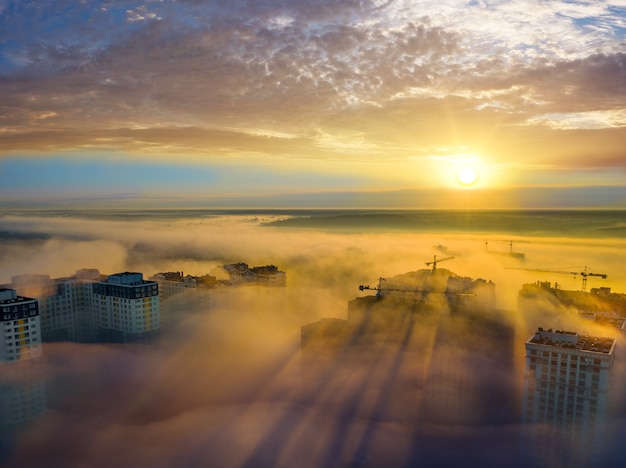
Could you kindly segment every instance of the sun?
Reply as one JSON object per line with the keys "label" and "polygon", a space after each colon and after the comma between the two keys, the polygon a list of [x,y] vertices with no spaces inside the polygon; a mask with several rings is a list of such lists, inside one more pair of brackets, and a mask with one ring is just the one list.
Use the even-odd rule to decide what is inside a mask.
{"label": "sun", "polygon": [[479,175],[476,169],[469,167],[465,167],[457,170],[456,176],[458,183],[462,186],[468,187],[473,186],[477,183],[479,179]]}

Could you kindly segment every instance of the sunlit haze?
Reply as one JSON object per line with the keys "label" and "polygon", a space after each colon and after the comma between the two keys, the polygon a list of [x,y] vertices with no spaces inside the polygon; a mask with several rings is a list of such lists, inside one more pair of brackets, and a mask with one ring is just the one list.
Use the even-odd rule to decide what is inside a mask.
{"label": "sunlit haze", "polygon": [[626,1],[436,0],[0,0],[0,466],[12,467],[421,468],[598,468],[626,466],[626,47]]}
{"label": "sunlit haze", "polygon": [[[400,466],[483,467],[510,466],[520,459],[521,436],[538,427],[520,424],[524,384],[524,343],[540,325],[617,338],[617,351],[606,421],[602,421],[602,464],[589,466],[621,466],[625,459],[622,434],[626,427],[626,372],[623,331],[593,323],[549,296],[539,296],[520,310],[520,290],[524,284],[543,281],[575,294],[583,287],[581,271],[607,276],[589,276],[587,287],[626,291],[623,261],[626,250],[622,212],[486,212],[404,211],[214,212],[198,210],[122,211],[62,211],[8,213],[1,217],[0,284],[24,274],[48,275],[63,282],[81,268],[97,268],[104,274],[139,270],[146,278],[162,271],[204,276],[225,263],[274,264],[287,273],[286,288],[226,287],[210,291],[210,303],[172,307],[171,299],[161,298],[162,334],[156,342],[122,346],[108,343],[44,342],[41,362],[0,363],[0,388],[39,378],[45,382],[46,409],[12,440],[8,448],[0,446],[0,460],[13,467],[56,466],[222,466],[277,467],[302,466]],[[357,300],[383,305],[394,298],[377,299],[372,288],[399,275],[431,274],[433,259],[438,273],[483,279],[495,285],[495,315],[459,317],[421,313],[409,295],[406,303],[416,308],[415,324],[401,329],[400,342],[387,333],[378,332],[341,359],[325,361],[336,346],[331,340],[301,356],[302,330],[317,323],[343,323]],[[537,451],[533,467],[553,468],[550,458]]]}

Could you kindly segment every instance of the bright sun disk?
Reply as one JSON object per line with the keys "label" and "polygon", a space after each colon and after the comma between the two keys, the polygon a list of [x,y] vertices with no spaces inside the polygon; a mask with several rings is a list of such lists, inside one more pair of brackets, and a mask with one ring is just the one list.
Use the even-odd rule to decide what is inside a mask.
{"label": "bright sun disk", "polygon": [[479,176],[475,169],[468,167],[460,169],[457,173],[457,179],[460,184],[464,186],[471,186],[477,183]]}

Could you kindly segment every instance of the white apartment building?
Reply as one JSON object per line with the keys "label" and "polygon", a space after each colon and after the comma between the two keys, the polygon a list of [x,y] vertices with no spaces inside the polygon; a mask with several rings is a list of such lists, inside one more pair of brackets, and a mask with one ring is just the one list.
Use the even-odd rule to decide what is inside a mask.
{"label": "white apartment building", "polygon": [[92,303],[94,325],[96,329],[98,341],[112,341],[116,342],[139,341],[151,338],[160,332],[160,307],[157,282],[151,281],[144,281],[142,273],[132,272],[125,272],[117,274],[109,275],[106,280],[94,283]]}
{"label": "white apartment building", "polygon": [[14,289],[20,294],[38,299],[39,304],[42,340],[47,341],[93,342],[95,338],[91,309],[92,284],[100,279],[100,272],[96,269],[80,269],[73,276],[51,279],[48,275],[34,274],[27,274],[12,277],[10,287]]}
{"label": "white apartment building", "polygon": [[561,463],[565,466],[588,466],[597,455],[603,440],[603,423],[607,412],[608,394],[611,383],[615,353],[615,339],[607,337],[589,336],[575,332],[540,328],[526,343],[526,365],[522,415],[527,431],[527,455],[537,458],[530,462]]}
{"label": "white apartment building", "polygon": [[3,288],[0,291],[0,321],[1,325],[0,334],[0,362],[7,362],[16,361],[38,357],[42,354],[41,337],[41,327],[37,300],[17,295],[16,290]]}
{"label": "white apartment building", "polygon": [[[0,288],[0,363],[8,363],[5,365],[16,365],[17,362],[36,358],[42,355],[41,328],[37,299],[18,296],[15,290],[6,288]],[[0,431],[20,426],[41,416],[46,409],[45,384],[41,381],[25,381],[17,383],[0,382]]]}
{"label": "white apartment building", "polygon": [[84,342],[88,343],[102,341],[132,341],[145,339],[159,332],[160,324],[160,309],[157,283],[144,281],[141,273],[124,273],[102,276],[97,269],[81,269],[71,276],[51,279],[48,275],[32,274],[13,276],[10,286],[20,294],[38,299],[41,324],[41,337],[45,342],[61,341]]}

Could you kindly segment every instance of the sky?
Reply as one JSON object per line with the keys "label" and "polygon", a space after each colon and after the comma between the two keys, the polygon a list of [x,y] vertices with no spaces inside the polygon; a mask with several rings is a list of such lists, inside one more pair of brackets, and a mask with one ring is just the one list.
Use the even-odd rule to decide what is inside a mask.
{"label": "sky", "polygon": [[623,208],[626,204],[626,5],[625,1],[497,1],[268,0],[22,1],[0,0],[0,205],[4,208],[31,206],[286,206],[438,208]]}

